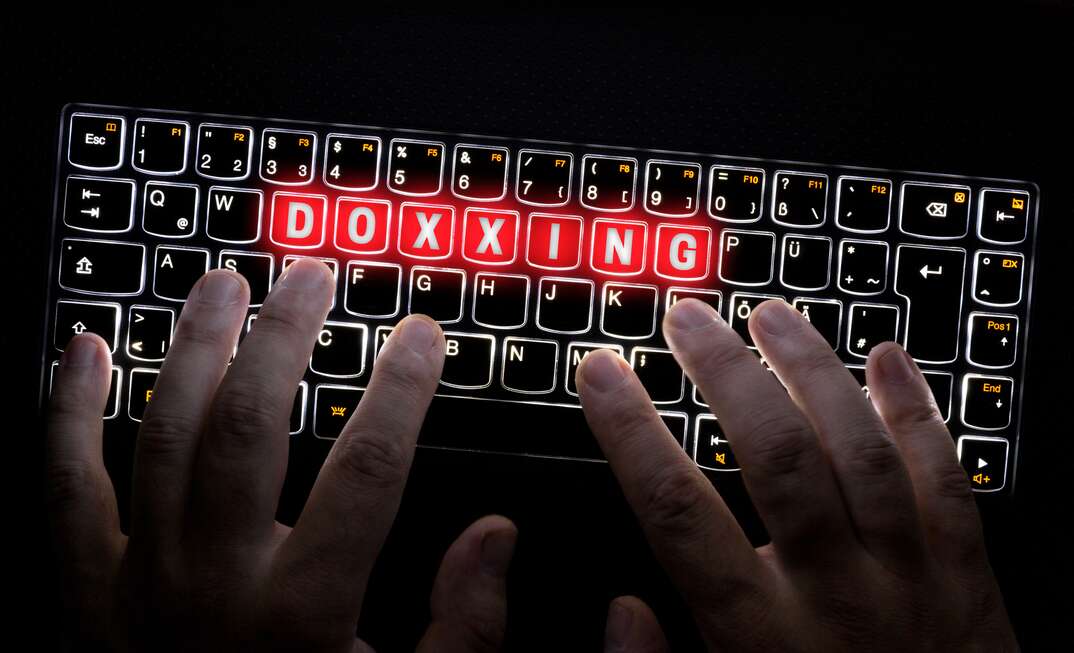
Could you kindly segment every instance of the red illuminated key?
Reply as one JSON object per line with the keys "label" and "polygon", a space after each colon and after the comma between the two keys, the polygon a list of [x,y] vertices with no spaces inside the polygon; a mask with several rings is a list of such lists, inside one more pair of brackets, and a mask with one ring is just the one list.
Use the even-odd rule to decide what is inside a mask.
{"label": "red illuminated key", "polygon": [[387,201],[348,197],[339,197],[336,204],[335,231],[335,246],[344,251],[361,254],[378,254],[386,251],[389,243],[391,203]]}
{"label": "red illuminated key", "polygon": [[323,245],[325,238],[325,226],[327,210],[327,196],[278,192],[273,195],[270,238],[273,243],[289,248],[302,249],[313,249]]}
{"label": "red illuminated key", "polygon": [[478,263],[492,265],[507,265],[516,259],[519,213],[512,211],[488,210],[476,208],[470,208],[465,211],[463,241],[463,258]]}
{"label": "red illuminated key", "polygon": [[644,269],[647,246],[647,225],[643,222],[598,219],[593,221],[592,235],[590,247],[590,264],[595,271],[616,276],[626,276],[638,274]]}
{"label": "red illuminated key", "polygon": [[453,206],[410,203],[403,203],[400,209],[398,248],[401,253],[414,258],[427,259],[442,259],[451,256],[455,215]]}
{"label": "red illuminated key", "polygon": [[698,280],[708,277],[711,242],[711,230],[707,228],[668,224],[658,226],[656,233],[655,270],[658,276],[678,280]]}
{"label": "red illuminated key", "polygon": [[583,221],[582,217],[535,213],[530,215],[527,228],[527,262],[534,267],[552,270],[569,270],[580,266]]}

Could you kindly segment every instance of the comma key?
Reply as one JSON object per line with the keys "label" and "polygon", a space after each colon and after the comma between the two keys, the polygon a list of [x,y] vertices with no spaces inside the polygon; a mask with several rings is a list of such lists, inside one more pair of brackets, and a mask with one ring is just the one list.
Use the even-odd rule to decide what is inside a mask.
{"label": "comma key", "polygon": [[684,396],[685,379],[683,371],[669,350],[644,347],[636,347],[632,349],[630,359],[631,365],[654,404],[668,404],[680,402]]}

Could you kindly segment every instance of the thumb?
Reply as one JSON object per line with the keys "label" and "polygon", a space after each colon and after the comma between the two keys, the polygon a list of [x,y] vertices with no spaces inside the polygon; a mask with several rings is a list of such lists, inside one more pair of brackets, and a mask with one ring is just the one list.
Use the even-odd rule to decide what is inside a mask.
{"label": "thumb", "polygon": [[654,613],[642,600],[631,596],[621,596],[612,601],[609,607],[605,636],[604,653],[666,653],[670,648]]}

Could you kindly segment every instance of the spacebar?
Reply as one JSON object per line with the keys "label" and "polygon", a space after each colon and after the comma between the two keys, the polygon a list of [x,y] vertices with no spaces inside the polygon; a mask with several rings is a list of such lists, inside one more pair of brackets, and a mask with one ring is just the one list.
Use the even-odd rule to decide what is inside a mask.
{"label": "spacebar", "polygon": [[582,410],[578,407],[505,401],[438,395],[432,401],[418,441],[420,446],[553,457],[604,460],[603,456],[587,425]]}

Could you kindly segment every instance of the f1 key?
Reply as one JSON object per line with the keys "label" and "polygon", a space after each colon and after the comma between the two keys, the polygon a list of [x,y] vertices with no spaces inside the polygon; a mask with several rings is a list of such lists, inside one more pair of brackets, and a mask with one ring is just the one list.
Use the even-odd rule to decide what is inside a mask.
{"label": "f1 key", "polygon": [[775,186],[772,201],[772,219],[779,224],[800,227],[819,227],[825,222],[828,187],[828,175],[801,172],[781,171],[776,173],[774,182]]}
{"label": "f1 key", "polygon": [[142,172],[159,175],[177,175],[183,173],[186,168],[190,126],[186,122],[140,118],[135,121],[133,136],[132,166]]}

